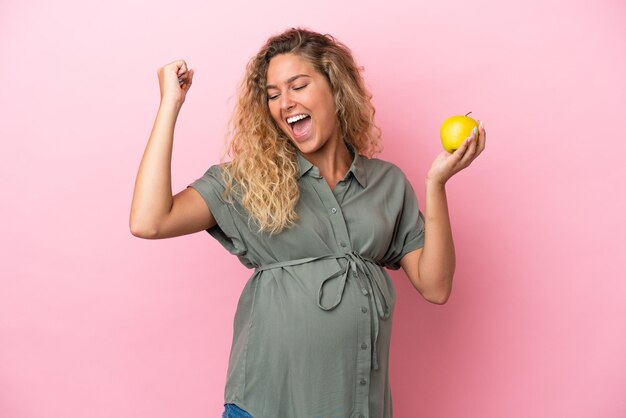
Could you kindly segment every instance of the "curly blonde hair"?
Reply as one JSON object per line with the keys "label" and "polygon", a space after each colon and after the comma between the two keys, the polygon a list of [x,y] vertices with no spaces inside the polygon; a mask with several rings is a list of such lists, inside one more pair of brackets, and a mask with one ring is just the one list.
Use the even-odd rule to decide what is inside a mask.
{"label": "curly blonde hair", "polygon": [[299,198],[297,149],[286,134],[277,126],[269,111],[266,83],[267,69],[272,58],[277,55],[291,53],[304,58],[321,74],[325,76],[333,92],[337,118],[344,141],[353,145],[357,153],[370,157],[382,150],[380,131],[374,121],[375,109],[371,102],[371,95],[365,86],[361,73],[364,69],[356,65],[349,48],[328,34],[323,35],[303,28],[293,28],[270,38],[257,54],[249,61],[244,78],[240,85],[237,103],[230,121],[227,137],[228,144],[226,152],[232,160],[224,165],[225,193],[230,202],[233,193],[237,193],[243,206],[258,225],[258,231],[274,234],[294,225],[298,218],[295,208]]}

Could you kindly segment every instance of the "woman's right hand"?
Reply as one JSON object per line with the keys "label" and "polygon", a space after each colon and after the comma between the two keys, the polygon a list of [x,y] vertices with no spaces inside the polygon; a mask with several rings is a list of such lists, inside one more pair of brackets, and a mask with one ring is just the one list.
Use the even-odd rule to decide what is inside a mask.
{"label": "woman's right hand", "polygon": [[157,73],[160,86],[161,102],[172,102],[181,106],[184,103],[187,93],[191,86],[194,72],[193,68],[189,71],[185,60],[176,60],[158,69]]}

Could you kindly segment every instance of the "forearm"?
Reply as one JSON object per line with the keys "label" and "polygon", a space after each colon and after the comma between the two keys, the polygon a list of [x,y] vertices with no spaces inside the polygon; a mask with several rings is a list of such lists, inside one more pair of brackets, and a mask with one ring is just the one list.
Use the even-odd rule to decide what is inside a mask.
{"label": "forearm", "polygon": [[159,221],[170,212],[172,204],[171,165],[174,129],[177,117],[180,110],[180,105],[170,102],[161,102],[150,137],[142,158],[136,179],[130,215],[130,226],[133,233],[149,233],[157,227]]}
{"label": "forearm", "polygon": [[425,295],[430,295],[433,299],[445,302],[450,295],[455,267],[455,253],[448,208],[445,185],[432,181],[427,180],[426,185],[425,236],[424,247],[419,262],[419,275],[420,285]]}

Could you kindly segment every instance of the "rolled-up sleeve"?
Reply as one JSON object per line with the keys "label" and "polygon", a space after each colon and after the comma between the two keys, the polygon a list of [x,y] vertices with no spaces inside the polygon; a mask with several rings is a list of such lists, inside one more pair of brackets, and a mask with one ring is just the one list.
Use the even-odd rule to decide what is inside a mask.
{"label": "rolled-up sleeve", "polygon": [[224,184],[220,165],[213,165],[203,175],[188,186],[198,191],[205,201],[217,223],[214,227],[205,230],[231,253],[240,257],[244,255],[247,251],[245,243],[236,225],[233,205],[229,202],[225,201],[224,194]]}

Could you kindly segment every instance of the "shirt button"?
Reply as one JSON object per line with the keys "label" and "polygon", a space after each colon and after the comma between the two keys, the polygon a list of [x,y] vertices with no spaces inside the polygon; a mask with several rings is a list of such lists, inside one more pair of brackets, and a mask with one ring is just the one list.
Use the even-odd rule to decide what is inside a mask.
{"label": "shirt button", "polygon": [[340,244],[340,246],[345,248],[347,246],[345,242],[341,241]]}
{"label": "shirt button", "polygon": [[365,418],[365,415],[361,414],[359,414],[359,418]]}
{"label": "shirt button", "polygon": [[361,345],[361,349],[365,350],[368,347],[366,343],[362,343]]}
{"label": "shirt button", "polygon": [[362,307],[361,308],[362,313],[367,313],[368,310],[367,307],[364,306]]}
{"label": "shirt button", "polygon": [[366,383],[367,383],[365,379],[362,379],[360,382],[361,385],[366,385]]}
{"label": "shirt button", "polygon": [[331,210],[331,211],[334,215],[337,211],[337,209],[333,207]]}
{"label": "shirt button", "polygon": [[361,289],[364,295],[368,295],[369,293],[367,289],[365,288],[363,288]]}

